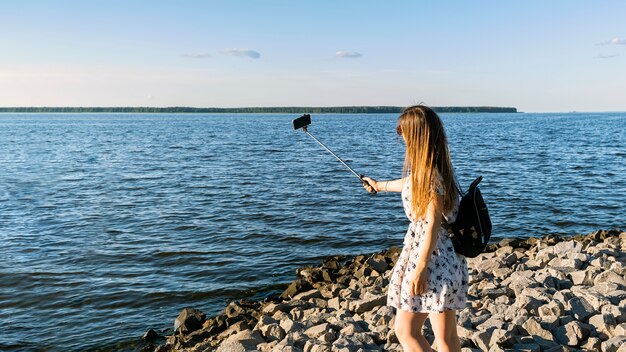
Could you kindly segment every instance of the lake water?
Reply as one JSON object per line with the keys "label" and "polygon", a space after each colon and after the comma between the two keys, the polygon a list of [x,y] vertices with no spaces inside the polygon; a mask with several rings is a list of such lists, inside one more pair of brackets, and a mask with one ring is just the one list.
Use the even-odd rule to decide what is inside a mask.
{"label": "lake water", "polygon": [[[0,343],[0,350],[79,350],[102,347],[138,338],[149,328],[168,328],[184,306],[193,306],[210,315],[220,312],[228,300],[274,294],[295,277],[296,267],[318,263],[326,255],[368,253],[401,244],[407,224],[398,194],[367,195],[356,178],[305,134],[291,129],[293,115],[153,114],[0,114]],[[492,214],[494,242],[502,238],[585,233],[600,229],[624,227],[626,210],[626,113],[574,114],[442,114],[450,141],[453,163],[465,188],[477,175],[485,176],[481,188]],[[382,180],[400,177],[404,145],[395,134],[396,114],[382,115],[314,115],[310,131],[360,172]]]}

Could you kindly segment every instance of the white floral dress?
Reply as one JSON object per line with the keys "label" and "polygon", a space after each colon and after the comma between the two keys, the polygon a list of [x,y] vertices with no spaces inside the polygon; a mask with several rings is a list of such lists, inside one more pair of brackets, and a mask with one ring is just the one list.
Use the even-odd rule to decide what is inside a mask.
{"label": "white floral dress", "polygon": [[[446,310],[459,310],[465,307],[468,285],[468,271],[465,257],[455,252],[453,245],[446,230],[442,226],[439,232],[437,241],[428,266],[429,275],[427,288],[423,294],[414,296],[410,295],[410,281],[415,270],[421,247],[424,243],[426,221],[422,218],[416,220],[412,214],[410,204],[411,200],[410,181],[406,181],[402,191],[403,205],[407,216],[411,222],[404,239],[403,249],[393,269],[388,290],[387,305],[409,312],[440,312]],[[447,220],[455,221],[458,210],[458,201],[449,213],[444,215]],[[442,195],[441,177],[437,174],[436,190],[438,194]]]}

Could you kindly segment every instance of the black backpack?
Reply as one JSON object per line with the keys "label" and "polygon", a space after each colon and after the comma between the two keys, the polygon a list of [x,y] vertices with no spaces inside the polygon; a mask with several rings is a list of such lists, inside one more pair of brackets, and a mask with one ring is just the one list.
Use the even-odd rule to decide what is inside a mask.
{"label": "black backpack", "polygon": [[462,195],[456,220],[452,223],[443,223],[449,233],[456,252],[470,258],[474,258],[484,251],[490,237],[492,226],[488,210],[481,193],[477,186],[482,180],[482,175],[475,179],[464,194],[457,185],[461,197]]}

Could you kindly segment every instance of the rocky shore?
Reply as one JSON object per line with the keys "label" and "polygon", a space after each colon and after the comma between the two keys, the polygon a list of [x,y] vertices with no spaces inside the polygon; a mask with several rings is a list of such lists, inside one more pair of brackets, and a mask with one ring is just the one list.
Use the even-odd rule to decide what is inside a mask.
{"label": "rocky shore", "polygon": [[[548,236],[543,238],[509,239],[490,245],[487,252],[468,260],[470,279],[466,308],[458,312],[458,331],[464,351],[579,351],[626,352],[626,232],[610,230],[566,238]],[[402,351],[393,330],[394,314],[393,308],[386,306],[386,293],[392,268],[401,249],[393,247],[382,252],[349,258],[329,257],[319,267],[306,267],[297,270],[297,277],[279,297],[271,297],[261,302],[245,301],[231,302],[220,315],[209,318],[194,308],[185,308],[175,321],[175,333],[166,338],[166,344],[153,347],[156,351],[298,351],[310,352],[333,351]],[[427,322],[423,333],[435,349],[433,332]],[[149,339],[154,332],[149,331],[144,338]]]}

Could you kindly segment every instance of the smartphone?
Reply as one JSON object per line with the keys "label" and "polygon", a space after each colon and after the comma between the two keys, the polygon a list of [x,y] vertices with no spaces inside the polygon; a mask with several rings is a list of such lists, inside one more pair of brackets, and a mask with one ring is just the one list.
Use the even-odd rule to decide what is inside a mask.
{"label": "smartphone", "polygon": [[304,115],[300,117],[293,120],[294,131],[295,130],[296,130],[307,126],[311,124],[311,116],[308,114],[304,114]]}

